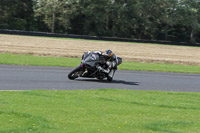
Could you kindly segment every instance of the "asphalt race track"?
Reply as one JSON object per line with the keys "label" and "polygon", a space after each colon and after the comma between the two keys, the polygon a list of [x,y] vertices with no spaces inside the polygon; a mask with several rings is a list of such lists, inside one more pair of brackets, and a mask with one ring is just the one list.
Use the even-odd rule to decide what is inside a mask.
{"label": "asphalt race track", "polygon": [[118,70],[115,75],[113,82],[109,82],[105,80],[104,81],[100,81],[96,79],[83,78],[79,78],[75,80],[68,80],[67,75],[73,68],[57,67],[52,67],[30,66],[4,65],[0,65],[0,90],[36,90],[40,89],[59,90],[69,90],[92,89],[99,89],[104,88],[121,89],[142,90],[165,91],[179,91],[196,92],[200,92],[200,74],[191,74],[171,73],[155,72],[133,71]]}

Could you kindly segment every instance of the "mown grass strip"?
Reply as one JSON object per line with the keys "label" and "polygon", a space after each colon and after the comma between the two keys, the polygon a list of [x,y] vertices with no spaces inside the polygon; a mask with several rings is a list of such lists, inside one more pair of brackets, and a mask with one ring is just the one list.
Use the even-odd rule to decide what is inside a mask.
{"label": "mown grass strip", "polygon": [[81,132],[94,133],[100,132],[107,133],[118,133],[143,132],[147,133],[154,132],[169,132],[173,133],[184,132],[200,132],[200,120],[199,122],[200,114],[200,93],[170,92],[140,91],[125,90],[105,89],[100,89],[98,90],[54,91],[41,90],[33,91],[21,91],[17,92],[5,91],[0,93],[0,132],[3,133],[13,132],[18,133],[34,132],[51,133],[63,133],[67,132],[74,133],[83,133]]}
{"label": "mown grass strip", "polygon": [[[71,58],[57,57],[59,58],[53,57],[45,57],[29,55],[13,54],[0,54],[0,64],[6,64],[25,65],[44,66],[51,66],[70,67],[75,67],[80,64],[81,60],[82,59],[76,58]],[[128,70],[147,71],[151,71],[170,72],[189,73],[200,73],[200,66],[188,66],[172,64],[166,64],[152,63],[148,63],[130,62],[123,62],[118,68],[122,70]]]}
{"label": "mown grass strip", "polygon": [[0,64],[21,65],[25,65],[42,66],[52,66],[69,67],[74,67],[79,64],[80,64],[81,60],[77,58],[67,58],[61,57],[55,58],[57,57],[38,56],[29,55],[17,54],[7,54],[2,53],[1,55],[0,53]]}
{"label": "mown grass strip", "polygon": [[122,64],[119,68],[124,70],[128,70],[145,71],[154,71],[165,72],[169,72],[186,73],[198,73],[199,75],[200,71],[200,66],[185,65],[171,64],[154,63],[148,63],[132,62],[126,62]]}

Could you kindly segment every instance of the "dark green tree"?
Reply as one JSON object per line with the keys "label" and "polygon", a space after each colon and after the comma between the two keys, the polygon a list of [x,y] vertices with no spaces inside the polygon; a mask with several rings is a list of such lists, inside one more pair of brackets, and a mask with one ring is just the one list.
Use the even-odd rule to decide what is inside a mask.
{"label": "dark green tree", "polygon": [[28,30],[28,31],[32,29],[32,26],[34,21],[33,2],[32,0],[1,0],[0,3],[0,28],[7,29],[13,29],[24,30]]}
{"label": "dark green tree", "polygon": [[200,1],[198,0],[183,0],[179,1],[179,4],[177,8],[177,17],[179,21],[177,22],[184,27],[185,31],[189,36],[190,40],[190,42],[195,43],[196,41],[195,37],[196,33],[198,33],[200,30]]}

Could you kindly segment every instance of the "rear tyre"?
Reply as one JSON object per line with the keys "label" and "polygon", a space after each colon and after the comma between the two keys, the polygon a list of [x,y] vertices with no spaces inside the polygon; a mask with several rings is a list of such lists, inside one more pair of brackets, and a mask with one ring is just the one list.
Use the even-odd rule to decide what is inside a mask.
{"label": "rear tyre", "polygon": [[110,83],[113,79],[112,77],[107,77],[107,79]]}
{"label": "rear tyre", "polygon": [[68,75],[68,78],[71,80],[73,80],[79,77],[79,71],[81,70],[81,66],[78,66],[72,70]]}

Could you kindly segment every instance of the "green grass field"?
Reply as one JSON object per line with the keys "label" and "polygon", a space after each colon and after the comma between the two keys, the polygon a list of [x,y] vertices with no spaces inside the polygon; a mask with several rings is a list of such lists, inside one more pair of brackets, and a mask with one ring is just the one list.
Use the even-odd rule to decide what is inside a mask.
{"label": "green grass field", "polygon": [[[25,65],[44,66],[54,66],[71,67],[75,67],[80,64],[81,60],[82,59],[76,58],[65,58],[61,57],[57,58],[53,57],[44,57],[28,55],[9,54],[0,54],[0,64],[6,64]],[[200,66],[191,66],[171,64],[150,63],[148,63],[130,62],[123,62],[119,67],[119,69],[126,70],[148,71],[150,71],[170,72],[190,73],[200,73]]]}
{"label": "green grass field", "polygon": [[153,133],[151,132],[160,133],[196,133],[200,132],[200,93],[169,92],[140,91],[105,89],[100,89],[98,90],[87,90],[65,91],[36,91],[0,92],[0,133],[25,133],[30,132],[39,133],[99,133],[97,132],[106,133]]}

